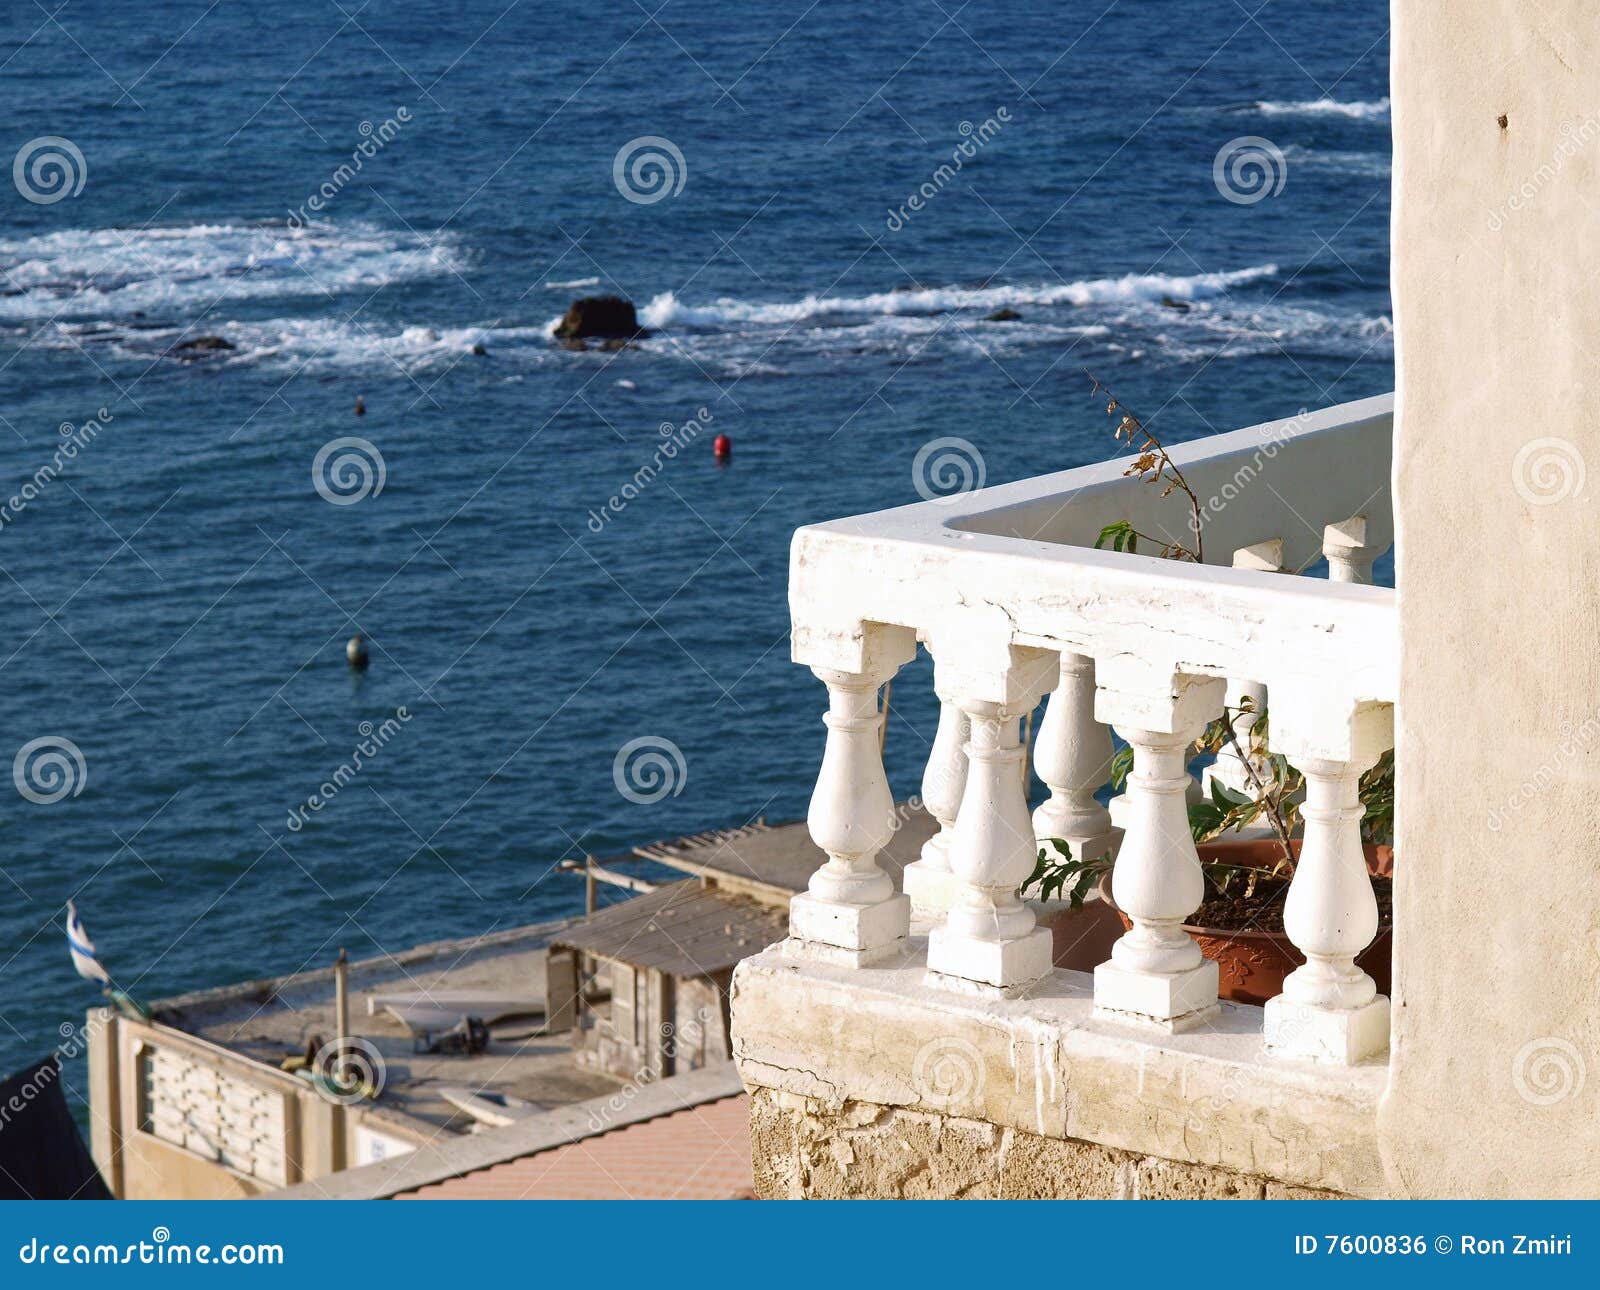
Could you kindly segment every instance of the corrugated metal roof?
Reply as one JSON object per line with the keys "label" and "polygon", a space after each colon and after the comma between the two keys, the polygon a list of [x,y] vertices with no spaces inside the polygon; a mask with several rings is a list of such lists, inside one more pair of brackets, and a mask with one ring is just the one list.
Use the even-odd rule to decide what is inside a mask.
{"label": "corrugated metal roof", "polygon": [[725,970],[787,936],[787,912],[753,899],[709,888],[692,879],[666,885],[653,893],[637,896],[600,911],[552,938],[552,947],[566,947],[679,976],[701,976]]}

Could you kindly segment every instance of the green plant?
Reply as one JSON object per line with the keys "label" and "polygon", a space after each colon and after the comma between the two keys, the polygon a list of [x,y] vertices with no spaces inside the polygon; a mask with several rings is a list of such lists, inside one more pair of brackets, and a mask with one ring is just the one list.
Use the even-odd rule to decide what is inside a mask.
{"label": "green plant", "polygon": [[1198,498],[1181,471],[1158,438],[1150,432],[1142,421],[1091,373],[1087,372],[1094,393],[1107,399],[1107,414],[1119,418],[1114,437],[1125,442],[1139,454],[1123,473],[1125,477],[1137,477],[1154,485],[1164,483],[1162,498],[1180,490],[1187,499],[1191,510],[1190,526],[1194,536],[1193,548],[1181,542],[1161,540],[1140,532],[1128,521],[1118,521],[1104,527],[1095,543],[1096,548],[1136,553],[1140,539],[1159,546],[1161,557],[1203,563],[1202,525],[1203,511]]}

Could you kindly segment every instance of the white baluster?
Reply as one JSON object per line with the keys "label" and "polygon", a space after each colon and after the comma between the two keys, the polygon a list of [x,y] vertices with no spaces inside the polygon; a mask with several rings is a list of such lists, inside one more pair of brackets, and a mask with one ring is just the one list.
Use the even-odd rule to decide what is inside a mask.
{"label": "white baluster", "polygon": [[[1240,748],[1250,760],[1248,764],[1230,744],[1225,744],[1201,779],[1205,800],[1211,800],[1211,785],[1214,780],[1227,788],[1254,798],[1259,796],[1258,779],[1265,784],[1269,772],[1264,759],[1250,756],[1250,732],[1267,703],[1267,686],[1254,681],[1229,679],[1224,702],[1233,715],[1230,722]],[[1232,562],[1234,568],[1265,572],[1283,572],[1283,543],[1280,538],[1235,550]],[[1258,821],[1236,832],[1238,837],[1274,836],[1269,823]],[[1240,711],[1248,704],[1250,711]]]}
{"label": "white baluster", "polygon": [[1114,849],[1119,833],[1113,828],[1109,813],[1094,794],[1108,782],[1113,749],[1110,730],[1096,720],[1094,715],[1095,671],[1093,658],[1065,653],[1060,656],[1060,683],[1048,699],[1045,716],[1034,744],[1034,766],[1041,780],[1051,788],[1051,797],[1032,814],[1034,836],[1044,846],[1054,839],[1066,841],[1074,859],[1092,859]]}
{"label": "white baluster", "polygon": [[1053,938],[1016,894],[1034,867],[1036,847],[1021,774],[1023,755],[1017,722],[1057,680],[1056,657],[1037,650],[1011,649],[1013,664],[1003,675],[963,673],[955,683],[958,704],[970,721],[971,735],[967,745],[968,773],[948,859],[958,887],[945,922],[930,933],[927,965],[935,983],[974,983],[1017,994],[1049,973],[1053,966]]}
{"label": "white baluster", "polygon": [[894,803],[883,768],[879,739],[882,718],[877,707],[877,688],[898,669],[892,664],[861,673],[812,668],[827,685],[831,704],[824,718],[828,731],[824,755],[806,821],[812,839],[829,858],[811,877],[807,892],[793,897],[790,906],[790,943],[795,950],[860,967],[903,951],[909,926],[909,899],[895,892],[892,881],[875,860],[895,831]]}
{"label": "white baluster", "polygon": [[1372,567],[1375,560],[1386,549],[1388,544],[1367,544],[1367,522],[1365,517],[1355,517],[1339,523],[1326,525],[1324,529],[1323,553],[1328,563],[1330,581],[1346,583],[1367,584],[1372,583]]}
{"label": "white baluster", "polygon": [[[1267,702],[1266,686],[1254,682],[1229,680],[1224,702],[1231,715],[1230,722],[1243,757],[1229,744],[1225,744],[1203,776],[1203,788],[1208,801],[1211,795],[1211,783],[1215,781],[1236,792],[1255,798],[1259,796],[1257,777],[1265,784],[1270,773],[1262,758],[1251,756],[1250,733]],[[1259,821],[1238,832],[1243,837],[1272,835],[1271,826]]]}
{"label": "white baluster", "polygon": [[1134,925],[1113,947],[1111,960],[1096,968],[1094,989],[1097,1012],[1174,1031],[1198,1025],[1217,1011],[1218,970],[1181,926],[1203,900],[1204,880],[1187,819],[1187,756],[1191,742],[1220,710],[1224,694],[1223,680],[1179,675],[1163,681],[1147,675],[1140,690],[1100,688],[1095,709],[1101,720],[1110,720],[1134,751],[1134,764],[1128,780],[1126,830],[1113,872],[1112,897]]}
{"label": "white baluster", "polygon": [[1306,800],[1300,809],[1304,825],[1303,841],[1285,906],[1285,931],[1308,961],[1285,979],[1283,992],[1265,1005],[1265,1035],[1268,1049],[1284,1055],[1350,1065],[1387,1049],[1390,1001],[1377,993],[1373,980],[1354,960],[1374,940],[1379,924],[1378,909],[1361,843],[1360,824],[1364,809],[1359,799],[1359,778],[1392,742],[1392,711],[1386,707],[1362,709],[1350,724],[1352,738],[1331,750],[1327,736],[1309,739],[1288,722],[1274,737],[1306,779]]}
{"label": "white baluster", "polygon": [[939,822],[939,830],[922,847],[920,859],[905,866],[902,885],[915,914],[932,917],[948,911],[957,887],[949,864],[949,853],[968,770],[965,747],[969,734],[969,722],[957,703],[949,682],[936,661],[934,688],[940,702],[940,717],[921,785],[923,807]]}

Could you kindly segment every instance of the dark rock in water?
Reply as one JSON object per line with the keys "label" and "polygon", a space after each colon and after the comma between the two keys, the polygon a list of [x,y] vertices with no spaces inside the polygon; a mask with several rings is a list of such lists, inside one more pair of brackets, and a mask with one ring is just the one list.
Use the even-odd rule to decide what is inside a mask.
{"label": "dark rock in water", "polygon": [[605,351],[610,352],[616,352],[628,348],[628,341],[620,338],[611,338],[604,341],[600,348]]}
{"label": "dark rock in water", "polygon": [[488,352],[485,346],[480,342],[472,345],[471,353],[476,356],[487,356]]}
{"label": "dark rock in water", "polygon": [[614,296],[581,298],[573,302],[553,333],[559,340],[590,337],[627,339],[644,334],[638,322],[635,306],[630,301]]}
{"label": "dark rock in water", "polygon": [[1190,311],[1191,306],[1186,302],[1175,299],[1169,296],[1162,296],[1160,303],[1164,306],[1182,313],[1186,313]]}
{"label": "dark rock in water", "polygon": [[236,346],[224,338],[212,335],[197,337],[181,342],[170,349],[169,353],[182,359],[189,360],[201,358],[210,353],[235,350]]}
{"label": "dark rock in water", "polygon": [[985,320],[993,322],[1008,322],[1019,321],[1023,318],[1020,313],[1008,307],[1004,307],[986,316]]}
{"label": "dark rock in water", "polygon": [[579,338],[568,337],[562,338],[560,342],[563,349],[579,352],[586,352],[588,347],[585,341]]}

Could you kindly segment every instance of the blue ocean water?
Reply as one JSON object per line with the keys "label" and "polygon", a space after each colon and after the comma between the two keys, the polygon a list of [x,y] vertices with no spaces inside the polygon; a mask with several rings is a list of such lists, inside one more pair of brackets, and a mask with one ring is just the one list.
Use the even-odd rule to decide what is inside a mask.
{"label": "blue ocean water", "polygon": [[[701,828],[802,815],[821,747],[821,685],[787,660],[786,547],[796,525],[914,500],[917,449],[951,434],[977,445],[990,483],[1100,459],[1115,449],[1087,368],[1174,441],[1389,389],[1387,6],[1322,2],[1256,9],[1197,0],[1136,6],[667,4],[229,5],[155,0],[135,6],[71,2],[0,17],[0,90],[15,181],[0,194],[0,492],[24,501],[0,514],[0,766],[36,740],[31,798],[7,782],[0,796],[0,1071],[48,1051],[95,993],[72,973],[63,942],[64,903],[72,897],[118,981],[147,997],[516,925],[581,909],[582,889],[556,862]],[[605,290],[636,300],[654,336],[620,353],[559,349],[547,332],[572,297]],[[933,727],[925,663],[898,682],[887,752],[896,792],[914,792]],[[675,794],[639,804],[613,783],[618,750],[638,738],[670,739],[684,759]],[[382,488],[369,494],[347,460],[327,501],[313,481],[319,451],[349,436]],[[664,423],[688,443],[624,507],[607,507],[662,444]],[[353,674],[342,646],[358,630],[370,639],[371,668]],[[1241,138],[1263,166],[1221,170],[1217,155]],[[183,362],[172,347],[206,335],[232,345]],[[365,740],[362,770],[321,791]],[[716,432],[733,438],[732,464],[712,460]],[[53,477],[37,475],[71,441],[75,453]]]}

